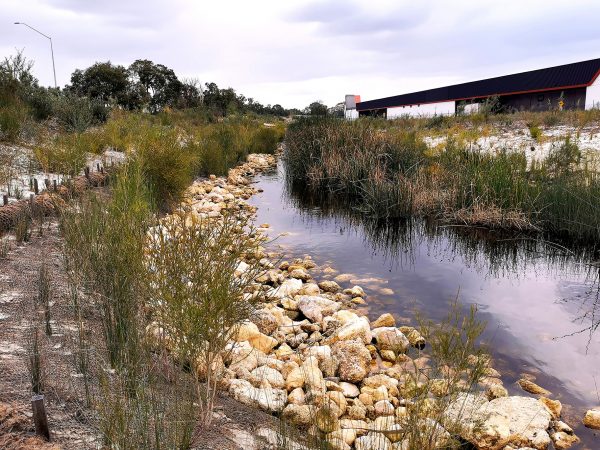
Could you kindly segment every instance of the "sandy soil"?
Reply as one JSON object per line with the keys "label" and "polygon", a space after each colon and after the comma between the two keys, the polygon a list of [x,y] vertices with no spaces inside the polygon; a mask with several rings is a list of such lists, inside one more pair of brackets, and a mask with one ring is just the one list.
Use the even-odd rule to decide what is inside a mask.
{"label": "sandy soil", "polygon": [[[76,326],[69,298],[67,280],[61,256],[61,239],[57,221],[44,223],[41,236],[38,225],[33,226],[31,241],[20,246],[11,240],[11,249],[7,257],[0,260],[0,448],[12,450],[31,449],[78,449],[99,448],[102,442],[93,425],[93,414],[82,399],[82,382],[76,371],[73,353]],[[267,449],[280,423],[275,417],[248,407],[223,395],[219,395],[213,425],[199,433],[195,448],[207,450]],[[47,410],[52,440],[52,446],[34,438],[30,401],[32,396],[28,365],[28,359],[32,330],[35,323],[40,326],[41,350],[46,382],[45,393]],[[34,299],[37,294],[38,269],[42,263],[46,264],[52,281],[51,294],[52,336],[46,336],[43,331],[43,314],[34,307]]]}

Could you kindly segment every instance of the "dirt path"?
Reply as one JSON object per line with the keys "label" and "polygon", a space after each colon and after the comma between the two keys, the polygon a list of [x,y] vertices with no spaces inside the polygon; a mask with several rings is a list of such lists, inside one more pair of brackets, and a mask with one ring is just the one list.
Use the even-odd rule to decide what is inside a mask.
{"label": "dirt path", "polygon": [[[37,449],[81,449],[100,448],[101,440],[92,424],[93,412],[84,404],[81,378],[76,372],[74,355],[71,350],[75,348],[76,326],[70,302],[67,279],[61,255],[61,239],[56,221],[45,223],[41,237],[37,225],[33,227],[31,241],[18,247],[12,240],[9,255],[0,261],[0,448],[14,450]],[[219,395],[212,426],[200,432],[194,448],[205,450],[247,450],[273,448],[266,442],[275,440],[279,424],[275,417],[243,405],[224,395]],[[38,323],[42,359],[44,370],[46,404],[53,445],[45,444],[32,438],[34,430],[31,417],[31,384],[28,367],[32,331],[34,323]],[[51,336],[45,336],[43,312],[35,312],[34,299],[38,293],[39,269],[42,263],[46,264],[51,280]]]}
{"label": "dirt path", "polygon": [[[77,394],[77,376],[74,369],[73,358],[69,348],[75,326],[69,302],[66,276],[62,264],[58,224],[54,221],[44,224],[41,236],[37,224],[33,227],[31,241],[18,247],[13,240],[8,256],[0,262],[0,402],[15,405],[30,418],[31,384],[27,362],[30,352],[33,326],[37,323],[39,328],[40,352],[44,374],[46,405],[50,427],[53,439],[67,449],[96,448],[93,429],[85,423],[89,416]],[[52,336],[44,335],[43,316],[36,312],[34,303],[38,290],[39,267],[44,263],[48,270],[51,282],[50,303]],[[30,427],[21,427],[26,434],[34,430]]]}

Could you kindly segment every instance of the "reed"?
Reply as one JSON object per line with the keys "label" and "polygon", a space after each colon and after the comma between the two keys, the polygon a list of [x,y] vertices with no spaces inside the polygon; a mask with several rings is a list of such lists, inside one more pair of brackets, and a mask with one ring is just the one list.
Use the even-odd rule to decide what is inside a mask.
{"label": "reed", "polygon": [[[306,184],[313,191],[323,190],[339,199],[346,198],[349,205],[377,218],[434,217],[448,222],[507,229],[524,229],[542,231],[575,239],[596,241],[600,239],[600,222],[598,163],[582,156],[576,144],[569,137],[552,151],[546,160],[529,164],[524,154],[507,150],[485,153],[472,148],[462,140],[448,139],[443,149],[429,149],[419,138],[419,132],[411,127],[418,123],[408,119],[387,123],[377,120],[344,121],[311,119],[297,121],[288,128],[285,155],[286,178],[290,186]],[[445,126],[458,118],[444,120]],[[588,117],[580,114],[573,117]]]}

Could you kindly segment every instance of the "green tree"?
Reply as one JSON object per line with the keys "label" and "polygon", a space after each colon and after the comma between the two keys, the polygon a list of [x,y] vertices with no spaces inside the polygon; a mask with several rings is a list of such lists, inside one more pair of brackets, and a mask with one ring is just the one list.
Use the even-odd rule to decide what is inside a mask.
{"label": "green tree", "polygon": [[161,64],[156,64],[149,60],[137,60],[130,65],[128,70],[130,79],[132,86],[133,98],[137,99],[143,107],[147,107],[152,112],[157,112],[168,106],[175,106],[177,102],[181,97],[182,91],[184,87],[177,77],[173,70]]}
{"label": "green tree", "polygon": [[321,101],[319,100],[312,103],[306,108],[304,112],[313,116],[326,116],[328,111],[328,110],[327,106]]}
{"label": "green tree", "polygon": [[69,90],[79,96],[86,96],[92,99],[100,100],[106,104],[113,103],[124,105],[126,104],[127,92],[129,85],[127,70],[122,66],[118,65],[114,65],[109,61],[105,62],[97,62],[91,66],[84,70],[76,69],[71,76],[71,84]]}

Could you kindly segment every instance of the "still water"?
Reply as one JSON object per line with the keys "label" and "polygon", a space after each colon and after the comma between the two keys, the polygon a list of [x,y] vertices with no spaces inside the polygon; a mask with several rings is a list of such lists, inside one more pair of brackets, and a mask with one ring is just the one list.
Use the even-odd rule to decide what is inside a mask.
{"label": "still water", "polygon": [[599,255],[548,243],[527,235],[501,235],[483,230],[439,226],[424,222],[383,226],[367,220],[359,213],[336,203],[335,199],[315,199],[286,189],[281,161],[277,170],[256,178],[256,187],[264,189],[249,202],[258,207],[257,224],[270,223],[270,248],[281,250],[286,260],[310,254],[321,268],[331,266],[337,273],[313,273],[317,279],[332,279],[341,274],[349,274],[350,280],[338,282],[343,288],[358,284],[367,292],[367,310],[371,320],[384,312],[390,312],[401,322],[414,323],[415,310],[432,320],[443,320],[452,300],[456,298],[466,307],[476,303],[480,319],[488,323],[483,339],[491,345],[495,368],[501,372],[505,387],[514,395],[524,394],[515,383],[522,373],[535,375],[537,383],[549,390],[563,403],[563,417],[574,429],[583,442],[575,448],[600,449],[600,433],[586,429],[580,424],[585,410],[600,405],[600,328],[593,334],[600,321],[600,268],[593,262]]}

